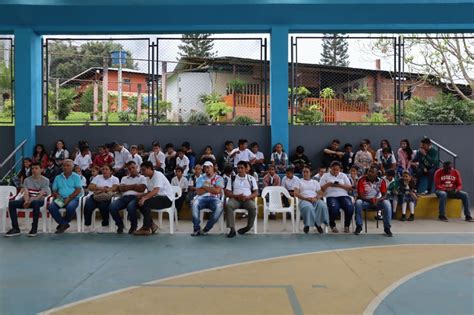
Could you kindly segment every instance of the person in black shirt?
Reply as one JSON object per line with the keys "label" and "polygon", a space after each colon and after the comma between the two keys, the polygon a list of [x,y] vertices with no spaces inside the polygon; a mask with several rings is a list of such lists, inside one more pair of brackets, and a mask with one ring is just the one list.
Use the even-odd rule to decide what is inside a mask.
{"label": "person in black shirt", "polygon": [[306,165],[311,167],[311,163],[308,158],[304,153],[304,147],[299,145],[296,149],[295,153],[290,159],[290,163],[294,165],[295,173],[297,173],[301,174],[304,166]]}
{"label": "person in black shirt", "polygon": [[342,158],[342,164],[343,168],[342,169],[344,173],[348,174],[354,162],[354,153],[352,150],[352,146],[350,143],[346,143],[344,146],[344,154]]}
{"label": "person in black shirt", "polygon": [[336,139],[335,139],[330,143],[332,144],[323,150],[323,155],[322,166],[328,168],[333,161],[337,161],[341,162],[343,155],[344,157],[344,152],[343,152],[339,150],[340,140]]}

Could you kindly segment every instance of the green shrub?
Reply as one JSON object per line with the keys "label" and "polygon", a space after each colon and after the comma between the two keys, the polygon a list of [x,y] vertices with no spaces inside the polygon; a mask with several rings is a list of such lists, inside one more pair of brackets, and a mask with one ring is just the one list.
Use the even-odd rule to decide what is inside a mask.
{"label": "green shrub", "polygon": [[228,88],[236,93],[242,93],[243,91],[243,90],[247,84],[248,83],[238,78],[236,79],[234,79],[228,82]]}
{"label": "green shrub", "polygon": [[369,91],[367,87],[362,87],[364,88],[357,88],[353,90],[350,92],[344,94],[344,99],[347,101],[358,101],[367,103],[372,95],[370,91]]}
{"label": "green shrub", "polygon": [[205,110],[213,122],[215,122],[219,121],[229,113],[233,111],[232,110],[225,102],[216,102],[214,103],[209,103],[205,105]]}
{"label": "green shrub", "polygon": [[233,122],[237,125],[250,125],[255,124],[255,122],[251,117],[245,116],[236,116],[233,120]]}
{"label": "green shrub", "polygon": [[335,94],[336,95],[333,89],[329,87],[327,87],[320,91],[320,97],[324,99],[331,99],[335,98]]}
{"label": "green shrub", "polygon": [[136,116],[130,111],[126,110],[128,111],[118,112],[118,118],[120,122],[131,122],[136,120]]}
{"label": "green shrub", "polygon": [[[67,116],[70,114],[72,106],[74,105],[74,100],[76,96],[74,89],[70,88],[60,88],[58,92],[58,99],[56,100],[57,95],[53,91],[52,89],[49,89],[49,94],[48,98],[49,102],[49,108],[51,108],[54,114],[57,116],[58,120],[66,120]],[[59,108],[55,107],[57,102],[58,107]]]}
{"label": "green shrub", "polygon": [[365,122],[374,123],[384,123],[388,122],[388,120],[383,113],[372,113],[370,114],[363,117],[363,118]]}
{"label": "green shrub", "polygon": [[310,106],[305,106],[301,107],[296,116],[296,122],[310,125],[315,124],[321,123],[323,121],[324,115],[319,105],[312,105]]}
{"label": "green shrub", "polygon": [[191,113],[189,117],[187,122],[194,125],[206,125],[210,123],[211,122],[209,117],[206,113],[200,112],[193,112],[195,113]]}
{"label": "green shrub", "polygon": [[[89,85],[86,89],[82,94],[80,98],[79,107],[79,111],[84,112],[91,113],[93,112],[94,98],[93,85]],[[98,91],[98,106],[102,107],[102,88],[103,87],[99,86]]]}
{"label": "green shrub", "polygon": [[405,121],[408,123],[420,122],[443,123],[459,123],[474,122],[474,101],[460,100],[453,94],[440,93],[437,97],[432,100],[425,100],[415,97],[405,103]]}

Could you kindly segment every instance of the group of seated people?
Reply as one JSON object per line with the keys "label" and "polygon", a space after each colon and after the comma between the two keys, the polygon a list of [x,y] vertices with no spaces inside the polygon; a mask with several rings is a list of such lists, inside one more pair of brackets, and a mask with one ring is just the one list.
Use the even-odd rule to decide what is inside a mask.
{"label": "group of seated people", "polygon": [[[12,226],[5,236],[20,235],[16,209],[33,208],[33,221],[29,236],[36,236],[40,210],[44,205],[46,196],[51,196],[47,208],[52,217],[58,224],[56,233],[60,234],[67,230],[76,213],[81,197],[87,194],[83,208],[85,231],[91,232],[94,210],[99,209],[102,219],[102,230],[109,226],[109,213],[117,226],[117,233],[124,233],[124,219],[128,218],[131,224],[128,233],[136,235],[152,235],[159,229],[152,219],[152,209],[167,209],[174,203],[179,213],[187,199],[192,209],[193,236],[207,235],[224,211],[228,229],[227,237],[232,238],[239,234],[244,234],[252,229],[257,213],[256,198],[264,187],[283,186],[289,193],[291,199],[296,197],[306,233],[313,227],[320,233],[324,233],[323,224],[330,227],[332,233],[339,233],[335,223],[342,209],[344,213],[344,232],[348,233],[354,212],[356,224],[354,233],[358,235],[362,230],[362,210],[379,210],[384,224],[384,234],[392,237],[391,220],[396,210],[398,202],[402,203],[402,221],[406,221],[406,209],[408,204],[410,211],[409,221],[413,221],[419,183],[425,177],[427,181],[427,190],[422,193],[429,193],[434,184],[439,201],[439,220],[447,221],[445,214],[446,198],[462,199],[466,221],[472,221],[469,208],[469,195],[463,191],[460,173],[447,161],[438,169],[436,150],[432,148],[430,139],[425,138],[416,152],[410,148],[409,140],[403,140],[397,152],[398,163],[387,140],[383,140],[379,150],[373,151],[368,140],[362,141],[359,152],[353,153],[351,144],[346,144],[343,151],[339,151],[340,141],[335,139],[323,152],[323,160],[317,173],[313,176],[310,160],[305,156],[303,146],[298,146],[294,155],[289,159],[281,144],[275,145],[268,166],[257,143],[252,143],[249,150],[247,140],[240,139],[236,149],[231,141],[226,141],[222,163],[219,163],[208,145],[199,160],[187,141],[176,152],[172,144],[166,144],[164,153],[158,141],[153,143],[151,152],[146,153],[143,145],[132,145],[127,149],[125,144],[113,143],[101,146],[94,155],[86,142],[81,141],[77,149],[70,153],[62,140],[57,141],[54,151],[48,155],[43,145],[36,145],[32,159],[24,159],[23,167],[17,178],[20,194],[9,203],[9,210]],[[247,226],[236,231],[234,213],[235,209],[247,209]],[[211,212],[205,227],[201,229],[200,213],[204,208]],[[181,187],[182,195],[177,200],[172,186]],[[282,206],[289,207],[291,201],[282,194],[281,199]],[[138,211],[143,215],[143,225],[138,229]],[[122,218],[119,211],[125,209],[127,214]],[[65,215],[61,214],[60,209],[65,209]]]}

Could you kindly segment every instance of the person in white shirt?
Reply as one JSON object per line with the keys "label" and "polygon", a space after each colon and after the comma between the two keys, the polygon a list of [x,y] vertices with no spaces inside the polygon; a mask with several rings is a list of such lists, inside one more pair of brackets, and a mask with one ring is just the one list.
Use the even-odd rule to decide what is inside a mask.
{"label": "person in white shirt", "polygon": [[153,148],[152,152],[150,152],[148,160],[149,161],[151,162],[155,170],[157,170],[163,173],[164,173],[166,160],[166,156],[161,150],[160,144],[158,142],[154,142],[153,144]]}
{"label": "person in white shirt", "polygon": [[114,143],[113,147],[114,151],[114,162],[115,160],[114,166],[115,176],[116,176],[120,179],[124,176],[126,175],[125,165],[131,158],[130,152],[122,145],[118,143]]}
{"label": "person in white shirt", "polygon": [[84,190],[85,189],[87,188],[87,179],[82,175],[82,171],[80,167],[81,166],[75,165],[74,168],[74,172],[80,176],[81,184]]}
{"label": "person in white shirt", "polygon": [[238,162],[243,161],[253,163],[256,158],[254,154],[247,148],[248,142],[246,139],[240,139],[238,142],[238,148],[234,149],[229,157],[234,159],[234,168],[238,168],[237,167]]}
{"label": "person in white shirt", "polygon": [[274,146],[274,149],[271,155],[271,164],[276,166],[277,172],[279,173],[284,173],[288,165],[288,156],[284,150],[282,144],[278,143]]}
{"label": "person in white shirt", "polygon": [[183,168],[183,176],[186,177],[188,176],[189,166],[189,162],[190,164],[189,158],[185,155],[184,151],[180,149],[180,150],[177,151],[176,166],[179,167]]}
{"label": "person in white shirt", "polygon": [[349,234],[349,229],[354,211],[354,205],[352,199],[349,195],[349,192],[353,190],[352,185],[347,175],[342,172],[341,173],[342,165],[339,161],[333,161],[330,165],[330,171],[322,176],[320,183],[322,189],[325,193],[329,214],[330,227],[331,227],[333,233],[338,233],[335,221],[341,208],[344,212],[344,232]]}
{"label": "person in white shirt", "polygon": [[88,191],[92,194],[86,201],[84,208],[84,222],[86,230],[90,233],[90,227],[92,223],[92,215],[94,210],[98,208],[101,214],[102,220],[102,227],[107,227],[109,224],[109,208],[112,197],[112,187],[119,184],[119,179],[112,175],[113,171],[112,167],[106,164],[102,168],[102,175],[97,175],[93,180],[88,187]]}
{"label": "person in white shirt", "polygon": [[[143,161],[142,157],[138,154],[138,148],[136,145],[132,145],[130,148],[130,154],[131,152],[130,161],[134,161],[137,166],[138,166],[139,168]],[[128,165],[127,168],[128,170]]]}
{"label": "person in white shirt", "polygon": [[121,193],[121,197],[113,201],[110,206],[110,213],[116,224],[118,234],[123,234],[124,224],[119,212],[123,209],[126,209],[128,217],[130,220],[131,225],[128,234],[133,234],[137,228],[137,222],[138,194],[143,193],[146,189],[146,180],[144,176],[139,173],[139,166],[135,161],[131,160],[126,165],[129,176],[122,177],[120,185],[113,185],[113,191],[116,192]]}
{"label": "person in white shirt", "polygon": [[263,153],[259,151],[259,148],[258,143],[254,142],[253,142],[250,147],[252,152],[255,156],[256,158],[254,162],[253,167],[255,171],[258,174],[260,174],[265,171],[264,155]]}
{"label": "person in white shirt", "polygon": [[172,186],[176,186],[181,188],[182,189],[182,193],[181,197],[175,200],[175,205],[179,215],[179,213],[186,199],[189,185],[189,183],[186,177],[184,177],[184,171],[182,167],[178,166],[177,168],[176,166],[175,172],[176,176],[172,178],[171,183]]}
{"label": "person in white shirt", "polygon": [[156,233],[158,226],[152,221],[151,209],[165,209],[171,207],[172,201],[175,197],[171,186],[169,182],[166,178],[163,173],[154,170],[153,164],[150,161],[142,162],[141,168],[141,172],[146,178],[147,193],[138,194],[139,201],[138,203],[139,209],[143,215],[143,225],[141,228],[134,232],[134,235],[150,235]]}
{"label": "person in white shirt", "polygon": [[281,182],[281,186],[287,189],[291,196],[294,196],[294,190],[299,186],[299,182],[300,180],[298,177],[294,176],[294,168],[290,166],[286,169],[286,173],[284,177],[282,178]]}
{"label": "person in white shirt", "polygon": [[235,226],[234,211],[237,209],[246,209],[248,212],[248,221],[246,226],[238,230],[238,234],[242,235],[248,232],[253,226],[256,215],[256,208],[255,199],[258,194],[258,186],[254,177],[247,174],[246,170],[249,163],[242,161],[240,161],[237,166],[237,175],[228,182],[225,190],[225,194],[229,199],[226,205],[226,216],[227,226],[230,230],[227,236],[228,238],[232,238],[236,236]]}
{"label": "person in white shirt", "polygon": [[85,146],[81,148],[80,154],[76,155],[76,156],[74,160],[74,164],[79,166],[81,169],[83,174],[86,178],[87,180],[90,176],[90,168],[93,163],[92,160],[89,149],[89,147]]}
{"label": "person in white shirt", "polygon": [[320,234],[325,233],[321,226],[328,223],[328,210],[325,202],[322,200],[323,194],[321,187],[317,181],[311,178],[311,169],[306,165],[303,169],[303,177],[299,182],[299,184],[294,193],[297,198],[299,198],[299,208],[304,224],[304,233],[308,233],[311,226],[315,226]]}

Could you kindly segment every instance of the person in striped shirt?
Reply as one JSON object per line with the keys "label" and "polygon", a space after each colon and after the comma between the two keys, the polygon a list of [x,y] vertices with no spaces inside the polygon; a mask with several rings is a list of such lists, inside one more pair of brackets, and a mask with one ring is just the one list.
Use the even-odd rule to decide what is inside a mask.
{"label": "person in striped shirt", "polygon": [[22,196],[16,200],[11,200],[9,203],[9,211],[12,227],[6,234],[7,237],[19,235],[21,233],[18,222],[17,215],[17,209],[27,209],[31,208],[33,211],[33,221],[31,229],[28,236],[32,237],[37,235],[37,229],[40,210],[44,203],[44,198],[51,193],[49,179],[41,175],[43,170],[39,162],[34,162],[31,167],[33,175],[25,179],[20,192]]}

